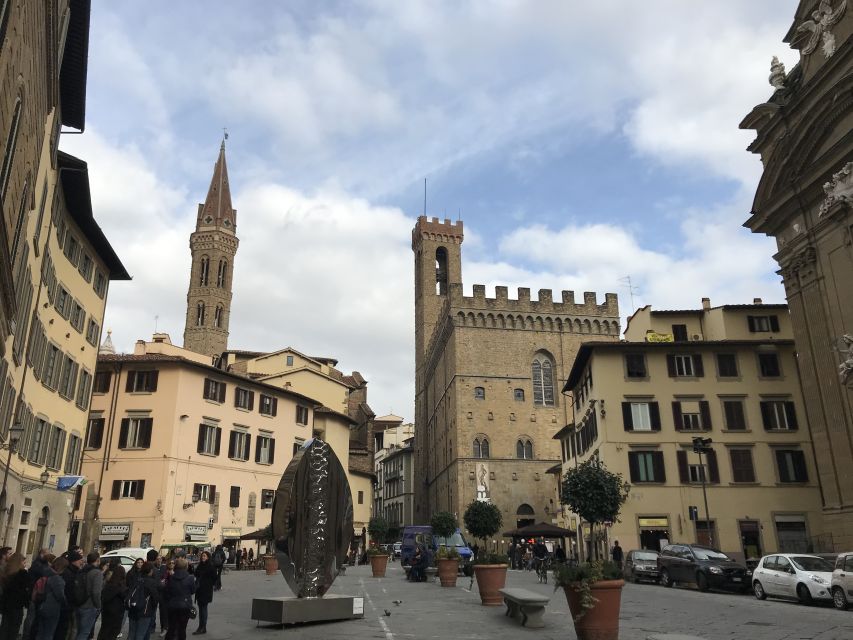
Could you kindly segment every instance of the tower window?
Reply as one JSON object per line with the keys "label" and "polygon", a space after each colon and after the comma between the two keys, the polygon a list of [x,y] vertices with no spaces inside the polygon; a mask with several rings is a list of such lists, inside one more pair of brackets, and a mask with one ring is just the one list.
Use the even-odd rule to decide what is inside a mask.
{"label": "tower window", "polygon": [[475,387],[474,390],[474,398],[480,400],[485,399],[485,389],[482,387]]}
{"label": "tower window", "polygon": [[490,447],[488,439],[485,436],[480,438],[475,438],[473,445],[473,453],[475,458],[490,458]]}
{"label": "tower window", "polygon": [[209,280],[209,264],[210,262],[208,256],[203,256],[200,265],[199,286],[208,286]]}
{"label": "tower window", "polygon": [[519,459],[533,459],[533,446],[531,440],[527,439],[519,439],[516,444],[516,457]]}
{"label": "tower window", "polygon": [[214,321],[214,328],[221,328],[222,324],[222,319],[223,309],[221,305],[217,305],[215,310]]}
{"label": "tower window", "polygon": [[205,307],[204,303],[199,302],[197,306],[197,311],[196,326],[204,326],[205,320]]}
{"label": "tower window", "polygon": [[218,265],[217,282],[217,287],[222,288],[226,287],[226,278],[227,266],[228,264],[226,260],[220,260]]}
{"label": "tower window", "polygon": [[542,406],[554,406],[553,364],[547,355],[540,353],[534,359],[532,365],[532,376],[533,384],[534,404]]}
{"label": "tower window", "polygon": [[443,247],[439,247],[436,251],[435,267],[436,271],[436,295],[446,295],[447,291],[448,275],[448,263],[447,250]]}

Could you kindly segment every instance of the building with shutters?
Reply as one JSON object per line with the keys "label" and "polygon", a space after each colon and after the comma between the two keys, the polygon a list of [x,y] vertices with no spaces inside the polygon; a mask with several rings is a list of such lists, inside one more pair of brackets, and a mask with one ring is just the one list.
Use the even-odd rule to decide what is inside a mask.
{"label": "building with shutters", "polygon": [[[654,311],[647,305],[629,318],[625,341],[614,343],[591,342],[581,345],[564,388],[574,396],[574,423],[558,433],[564,470],[595,456],[631,483],[631,491],[619,520],[608,529],[609,543],[617,539],[622,547],[658,549],[666,542],[709,544],[741,559],[773,552],[823,551],[819,480],[801,393],[790,319],[786,305],[761,303],[712,307],[706,298],[701,309]],[[693,437],[711,438],[711,443],[701,462],[693,449]],[[706,517],[702,486],[705,479],[710,517]],[[582,546],[588,554],[591,544],[586,534]]]}

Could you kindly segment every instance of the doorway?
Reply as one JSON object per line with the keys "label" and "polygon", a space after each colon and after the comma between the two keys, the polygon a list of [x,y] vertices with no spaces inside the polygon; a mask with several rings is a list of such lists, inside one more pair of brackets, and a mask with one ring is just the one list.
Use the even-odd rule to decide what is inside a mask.
{"label": "doorway", "polygon": [[739,526],[740,536],[745,560],[754,559],[760,559],[763,555],[762,547],[760,537],[760,522],[752,520],[739,520]]}
{"label": "doorway", "polygon": [[517,508],[517,520],[516,525],[518,529],[535,523],[535,517],[534,519],[535,511],[531,505],[524,503]]}
{"label": "doorway", "polygon": [[640,548],[649,550],[660,551],[663,546],[669,543],[670,537],[668,521],[668,517],[642,517],[638,519],[640,535]]}

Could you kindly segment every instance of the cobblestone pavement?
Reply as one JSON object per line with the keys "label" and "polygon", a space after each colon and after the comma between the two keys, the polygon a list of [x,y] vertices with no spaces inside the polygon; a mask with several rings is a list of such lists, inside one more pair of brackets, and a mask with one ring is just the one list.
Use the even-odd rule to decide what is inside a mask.
{"label": "cobblestone pavement", "polygon": [[[261,571],[231,572],[223,576],[223,590],[216,593],[210,612],[207,638],[214,640],[231,638],[269,640],[280,637],[325,640],[361,639],[400,640],[454,639],[477,640],[531,638],[570,640],[576,639],[563,592],[554,592],[552,585],[538,585],[533,572],[509,571],[507,586],[527,588],[551,596],[543,629],[524,629],[515,621],[505,617],[503,607],[482,607],[475,586],[469,591],[470,579],[460,577],[456,588],[442,588],[436,583],[408,583],[398,563],[392,563],[385,579],[372,579],[369,566],[349,568],[347,575],[338,578],[331,589],[333,593],[364,596],[364,619],[284,628],[257,625],[250,618],[252,596],[276,596],[291,595],[281,575],[267,576]],[[620,640],[644,640],[657,634],[683,634],[711,640],[853,640],[853,612],[836,611],[831,605],[809,607],[781,601],[758,601],[753,596],[722,593],[700,593],[692,589],[628,584],[623,591]],[[196,629],[196,621],[190,621],[188,633]]]}

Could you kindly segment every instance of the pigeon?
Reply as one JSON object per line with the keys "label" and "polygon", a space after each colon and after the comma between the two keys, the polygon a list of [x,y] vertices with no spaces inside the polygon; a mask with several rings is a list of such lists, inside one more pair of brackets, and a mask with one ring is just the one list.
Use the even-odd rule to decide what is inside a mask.
{"label": "pigeon", "polygon": [[404,601],[400,600],[396,600],[392,601],[394,605],[399,606]]}
{"label": "pigeon", "polygon": [[391,615],[391,611],[385,608],[384,613],[386,617],[390,617]]}

